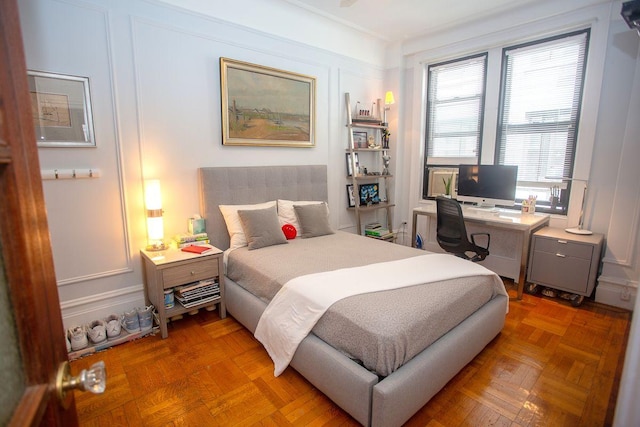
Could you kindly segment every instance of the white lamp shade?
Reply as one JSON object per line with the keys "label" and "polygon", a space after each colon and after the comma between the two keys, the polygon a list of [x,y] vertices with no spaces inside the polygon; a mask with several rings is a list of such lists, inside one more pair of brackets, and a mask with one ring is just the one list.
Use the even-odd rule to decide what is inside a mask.
{"label": "white lamp shade", "polygon": [[164,247],[163,238],[164,240],[164,232],[162,212],[162,204],[160,182],[159,180],[147,180],[145,183],[144,194],[145,192],[145,204],[147,215],[147,237],[149,245],[147,248],[150,250],[162,250]]}
{"label": "white lamp shade", "polygon": [[159,180],[147,180],[145,183],[145,206],[147,210],[158,210],[162,209],[162,204],[160,182]]}
{"label": "white lamp shade", "polygon": [[395,101],[394,96],[392,91],[387,91],[385,95],[385,105],[390,105],[395,103]]}
{"label": "white lamp shade", "polygon": [[163,240],[164,236],[163,223],[163,216],[157,217],[147,217],[147,228],[148,240],[150,243]]}

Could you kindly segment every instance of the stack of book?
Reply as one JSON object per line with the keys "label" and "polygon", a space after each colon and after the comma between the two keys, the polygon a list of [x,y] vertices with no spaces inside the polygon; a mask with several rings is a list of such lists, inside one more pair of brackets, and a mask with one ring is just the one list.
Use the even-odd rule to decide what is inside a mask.
{"label": "stack of book", "polygon": [[214,301],[220,298],[220,289],[219,284],[215,278],[211,278],[174,288],[174,297],[186,308],[191,308],[204,303]]}
{"label": "stack of book", "polygon": [[393,232],[392,232],[386,228],[382,227],[381,223],[373,223],[365,225],[365,236],[382,240],[393,240],[394,236]]}
{"label": "stack of book", "polygon": [[172,243],[175,247],[179,249],[187,246],[194,245],[205,245],[211,243],[206,232],[193,234],[189,233],[179,234],[173,237]]}

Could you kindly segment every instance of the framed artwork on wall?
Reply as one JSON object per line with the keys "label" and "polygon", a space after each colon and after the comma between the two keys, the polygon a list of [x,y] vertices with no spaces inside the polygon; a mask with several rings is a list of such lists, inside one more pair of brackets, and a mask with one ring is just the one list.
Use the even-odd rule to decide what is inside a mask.
{"label": "framed artwork on wall", "polygon": [[316,78],[226,58],[220,58],[222,118],[222,145],[296,147],[313,147],[315,143],[315,92]]}
{"label": "framed artwork on wall", "polygon": [[353,133],[354,148],[367,148],[367,143],[368,139],[367,132],[355,131]]}
{"label": "framed artwork on wall", "polygon": [[363,184],[359,186],[359,198],[361,206],[366,206],[380,203],[379,188],[377,183],[373,183],[371,184]]}
{"label": "framed artwork on wall", "polygon": [[347,194],[348,207],[355,207],[355,206],[354,185],[350,184],[346,186]]}
{"label": "framed artwork on wall", "polygon": [[88,78],[28,70],[27,74],[31,103],[31,108],[38,147],[96,147],[95,140]]}
{"label": "framed artwork on wall", "polygon": [[[351,155],[350,153],[346,153],[347,176],[352,176],[353,174],[353,167],[351,159]],[[359,167],[359,158],[358,153],[353,153],[355,159],[355,163],[356,171],[356,173]]]}

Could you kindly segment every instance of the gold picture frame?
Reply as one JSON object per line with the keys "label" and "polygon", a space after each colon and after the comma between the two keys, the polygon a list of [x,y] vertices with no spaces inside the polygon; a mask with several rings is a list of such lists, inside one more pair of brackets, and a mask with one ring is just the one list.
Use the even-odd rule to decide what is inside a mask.
{"label": "gold picture frame", "polygon": [[315,147],[315,107],[316,79],[313,77],[220,57],[222,120],[222,145],[297,147]]}
{"label": "gold picture frame", "polygon": [[36,136],[36,142],[39,147],[96,147],[94,132],[89,84],[89,78],[28,70],[28,83],[31,101],[31,108]]}

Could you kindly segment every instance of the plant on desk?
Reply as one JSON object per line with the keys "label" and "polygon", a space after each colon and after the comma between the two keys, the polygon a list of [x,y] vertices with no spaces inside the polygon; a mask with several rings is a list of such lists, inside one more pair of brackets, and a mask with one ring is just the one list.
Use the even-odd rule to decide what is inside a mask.
{"label": "plant on desk", "polygon": [[445,179],[444,177],[442,178],[445,188],[445,196],[451,196],[451,187],[453,175],[453,173],[449,178]]}

